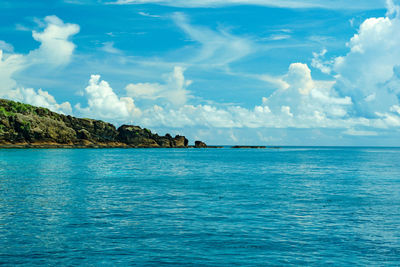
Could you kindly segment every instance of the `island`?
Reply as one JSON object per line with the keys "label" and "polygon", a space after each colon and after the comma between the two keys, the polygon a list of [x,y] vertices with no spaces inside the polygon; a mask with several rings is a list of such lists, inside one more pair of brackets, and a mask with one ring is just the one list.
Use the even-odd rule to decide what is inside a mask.
{"label": "island", "polygon": [[[189,141],[185,136],[177,135],[173,137],[169,134],[162,136],[152,132],[148,129],[133,125],[123,125],[117,128],[113,124],[98,120],[86,118],[79,118],[54,112],[46,108],[40,107],[5,99],[0,99],[0,148],[224,148],[224,146],[210,146],[203,142],[196,140],[193,145],[189,145]],[[265,146],[232,146],[229,148],[268,148]]]}
{"label": "island", "polygon": [[235,145],[237,146],[233,146],[232,148],[243,149],[264,149],[268,147],[264,146],[249,146],[243,145],[245,146]]}
{"label": "island", "polygon": [[[132,125],[123,125],[118,128],[111,124],[103,121],[85,118],[78,118],[53,112],[46,108],[34,106],[22,103],[4,99],[0,99],[0,147],[3,148],[188,148],[188,140],[183,136],[177,135],[173,137],[169,134],[163,136],[153,133],[148,129]],[[207,146],[204,142],[196,141],[195,146],[190,147],[203,148]]]}

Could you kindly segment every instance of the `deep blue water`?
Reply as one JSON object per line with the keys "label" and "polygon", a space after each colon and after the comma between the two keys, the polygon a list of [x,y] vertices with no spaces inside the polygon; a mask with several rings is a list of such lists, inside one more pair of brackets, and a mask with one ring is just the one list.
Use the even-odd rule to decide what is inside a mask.
{"label": "deep blue water", "polygon": [[0,149],[0,264],[13,265],[111,265],[115,266],[172,264],[204,266],[311,265],[318,266],[331,264],[336,266],[357,265],[400,265],[400,149],[392,148],[291,148],[258,150],[225,148],[218,149]]}

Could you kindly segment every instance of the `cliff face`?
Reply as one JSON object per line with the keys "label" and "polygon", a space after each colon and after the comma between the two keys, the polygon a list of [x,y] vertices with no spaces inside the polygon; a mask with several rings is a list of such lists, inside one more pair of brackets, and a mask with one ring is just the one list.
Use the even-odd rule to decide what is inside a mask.
{"label": "cliff face", "polygon": [[0,146],[7,147],[115,147],[188,147],[188,140],[183,136],[177,136],[174,138],[168,134],[164,136],[160,136],[147,129],[143,129],[138,126],[127,125],[123,125],[117,129],[114,125],[98,120],[77,118],[56,113],[45,108],[37,107],[8,100],[0,99]]}

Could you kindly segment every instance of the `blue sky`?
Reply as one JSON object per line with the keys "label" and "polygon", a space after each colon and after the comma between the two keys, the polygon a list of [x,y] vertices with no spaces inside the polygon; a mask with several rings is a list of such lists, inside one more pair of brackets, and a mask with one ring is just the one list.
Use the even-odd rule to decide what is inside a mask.
{"label": "blue sky", "polygon": [[353,1],[335,0],[280,0],[186,0],[63,0],[20,1],[0,0],[0,81],[0,93],[1,97],[46,107],[56,111],[81,117],[102,119],[117,124],[130,123],[147,127],[159,133],[184,134],[191,140],[199,139],[211,144],[326,145],[377,145],[398,146],[400,121],[400,21],[397,2],[374,0]]}

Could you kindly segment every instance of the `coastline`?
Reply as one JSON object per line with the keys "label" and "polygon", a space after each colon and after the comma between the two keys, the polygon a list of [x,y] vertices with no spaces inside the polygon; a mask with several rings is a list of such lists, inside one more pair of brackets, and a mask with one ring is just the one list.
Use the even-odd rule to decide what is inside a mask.
{"label": "coastline", "polygon": [[[0,99],[0,147],[5,148],[154,148],[158,147],[163,148],[179,148],[188,147],[189,140],[185,136],[177,135],[174,137],[169,134],[159,135],[146,128],[142,128],[136,125],[129,125],[123,124],[117,128],[113,124],[99,120],[87,118],[79,118],[50,111],[49,109],[44,108],[4,99]],[[195,141],[195,147],[207,147],[206,143],[199,141]]]}
{"label": "coastline", "polygon": [[4,99],[0,99],[0,148],[41,149],[54,149],[59,148],[63,149],[84,148],[209,148],[213,149],[229,147],[235,149],[255,149],[278,148],[256,145],[234,145],[230,146],[210,145],[198,140],[194,141],[194,145],[189,145],[189,141],[185,136],[177,135],[174,137],[167,133],[163,136],[157,134],[146,128],[142,128],[136,125],[129,125],[123,124],[117,128],[113,124],[99,120],[87,118],[79,118],[50,111],[49,109],[44,108]]}
{"label": "coastline", "polygon": [[212,145],[204,147],[197,147],[194,145],[185,146],[169,147],[163,147],[141,146],[132,146],[122,143],[106,143],[85,145],[73,144],[42,143],[11,143],[7,144],[0,144],[0,149],[110,149],[114,148],[135,149],[153,149],[151,148],[160,149],[164,148],[171,149],[169,148],[186,149],[221,149],[225,148],[234,149],[279,149],[282,147],[266,146],[218,146]]}

